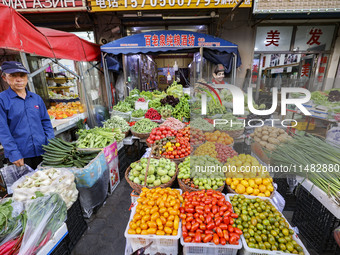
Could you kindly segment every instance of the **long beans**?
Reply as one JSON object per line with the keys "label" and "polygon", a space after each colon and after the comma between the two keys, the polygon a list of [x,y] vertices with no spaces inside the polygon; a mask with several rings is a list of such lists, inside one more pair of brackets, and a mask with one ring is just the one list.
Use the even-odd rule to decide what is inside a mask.
{"label": "long beans", "polygon": [[294,166],[289,168],[291,173],[306,177],[313,183],[329,195],[334,198],[335,202],[340,203],[340,149],[339,149],[312,135],[307,134],[305,135],[295,135],[292,140],[277,147],[275,151],[272,152],[271,157],[272,161],[275,165],[288,166]]}

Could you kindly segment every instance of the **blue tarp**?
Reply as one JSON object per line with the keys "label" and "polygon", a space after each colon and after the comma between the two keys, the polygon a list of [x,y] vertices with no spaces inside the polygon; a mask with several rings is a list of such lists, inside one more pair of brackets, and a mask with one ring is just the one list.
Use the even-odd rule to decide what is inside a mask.
{"label": "blue tarp", "polygon": [[195,49],[199,49],[201,47],[210,49],[215,51],[238,54],[237,45],[214,36],[188,31],[166,30],[158,31],[147,32],[125,37],[111,42],[101,46],[101,51],[114,54],[130,54],[158,52],[167,52],[171,51],[175,52],[187,50],[188,51]]}

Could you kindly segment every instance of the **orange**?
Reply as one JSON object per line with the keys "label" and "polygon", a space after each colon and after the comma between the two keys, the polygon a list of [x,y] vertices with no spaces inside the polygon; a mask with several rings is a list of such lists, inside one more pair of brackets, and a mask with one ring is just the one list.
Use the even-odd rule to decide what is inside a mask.
{"label": "orange", "polygon": [[259,189],[263,194],[266,190],[266,186],[261,184],[260,186],[259,184]]}

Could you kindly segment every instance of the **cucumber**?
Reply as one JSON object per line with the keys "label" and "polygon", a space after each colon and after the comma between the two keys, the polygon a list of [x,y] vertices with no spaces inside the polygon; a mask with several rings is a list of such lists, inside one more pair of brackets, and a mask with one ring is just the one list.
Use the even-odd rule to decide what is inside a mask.
{"label": "cucumber", "polygon": [[74,148],[75,146],[70,143],[63,140],[59,138],[55,138],[57,139],[57,142],[58,140],[60,144],[61,142],[61,144],[70,148]]}
{"label": "cucumber", "polygon": [[55,139],[51,139],[53,140],[49,140],[49,143],[53,145],[58,148],[62,149],[63,150],[70,151],[74,148],[66,146],[62,144],[57,140]]}
{"label": "cucumber", "polygon": [[73,162],[76,167],[79,168],[83,168],[83,166],[79,161],[75,160]]}

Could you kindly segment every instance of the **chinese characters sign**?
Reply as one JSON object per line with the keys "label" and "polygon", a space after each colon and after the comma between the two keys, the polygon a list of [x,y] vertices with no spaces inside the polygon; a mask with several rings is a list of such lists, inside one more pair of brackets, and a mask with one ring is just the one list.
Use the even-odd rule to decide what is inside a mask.
{"label": "chinese characters sign", "polygon": [[297,29],[296,35],[295,37],[294,48],[301,51],[302,50],[330,50],[332,41],[333,41],[333,36],[335,28],[334,26],[298,26]]}
{"label": "chinese characters sign", "polygon": [[[297,28],[293,45],[294,50],[299,51],[305,51],[310,50],[321,51],[330,50],[331,44],[333,40],[333,36],[335,27],[331,25],[332,26],[297,26]],[[278,26],[274,27],[258,27],[256,36],[255,51],[289,51],[291,42],[292,36],[293,27]]]}
{"label": "chinese characters sign", "polygon": [[[110,11],[117,11],[140,10],[147,10],[170,9],[175,9],[210,8],[231,8],[235,7],[240,0],[91,0],[89,1],[91,8],[91,12]],[[239,7],[245,7],[252,8],[252,0],[245,0]]]}
{"label": "chinese characters sign", "polygon": [[274,27],[258,27],[257,30],[255,47],[255,51],[288,51],[290,47],[291,39],[292,35],[293,27],[280,26],[276,26]]}
{"label": "chinese characters sign", "polygon": [[86,11],[87,9],[86,8],[85,1],[81,0],[0,0],[0,3],[11,7],[15,9],[19,12],[51,12],[64,11],[62,12],[71,11],[82,11],[80,10]]}
{"label": "chinese characters sign", "polygon": [[332,1],[310,0],[258,0],[254,1],[254,5],[253,12],[258,14],[263,13],[298,13],[319,12],[339,12],[340,8],[340,1],[335,1],[337,0]]}

